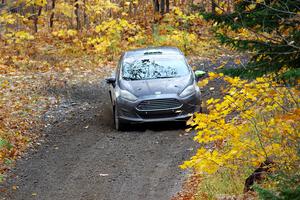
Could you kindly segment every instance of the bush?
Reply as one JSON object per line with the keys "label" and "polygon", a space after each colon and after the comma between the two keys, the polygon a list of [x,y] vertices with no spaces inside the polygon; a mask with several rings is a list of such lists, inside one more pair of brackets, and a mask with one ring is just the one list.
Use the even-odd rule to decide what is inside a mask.
{"label": "bush", "polygon": [[195,155],[189,161],[185,161],[181,166],[183,169],[191,167],[200,173],[205,174],[214,174],[221,170],[227,169],[235,171],[246,168],[254,169],[267,160],[272,160],[272,170],[281,170],[288,174],[294,174],[298,169],[300,162],[298,153],[300,141],[300,126],[299,91],[295,88],[289,88],[277,82],[272,81],[273,77],[262,77],[250,82],[237,77],[233,78],[225,76],[222,74],[209,73],[209,78],[204,80],[199,84],[205,85],[209,80],[216,79],[222,79],[228,86],[224,90],[225,96],[220,99],[210,99],[206,102],[208,106],[209,113],[196,113],[194,117],[188,121],[188,124],[194,128],[197,132],[194,138],[196,142],[200,143],[200,147]]}

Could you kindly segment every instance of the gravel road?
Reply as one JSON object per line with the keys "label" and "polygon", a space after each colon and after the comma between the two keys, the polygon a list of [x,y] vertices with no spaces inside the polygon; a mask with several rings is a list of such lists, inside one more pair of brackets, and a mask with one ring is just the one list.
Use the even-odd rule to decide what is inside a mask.
{"label": "gravel road", "polygon": [[60,105],[47,112],[45,116],[46,126],[44,132],[44,141],[38,148],[31,151],[22,159],[17,162],[16,168],[12,170],[6,184],[1,186],[9,189],[2,194],[2,199],[23,199],[56,200],[61,199],[74,200],[79,199],[116,200],[120,199],[127,200],[152,199],[150,200],[168,199],[179,191],[186,172],[181,171],[177,166],[192,155],[193,142],[190,136],[182,136],[185,127],[181,124],[150,124],[146,126],[134,126],[125,132],[117,132],[112,127],[112,119],[109,99],[104,79],[98,84],[83,85],[59,89],[52,89],[51,93],[64,98]]}
{"label": "gravel road", "polygon": [[[118,132],[113,129],[110,105],[107,88],[104,80],[94,84],[80,85],[57,89],[49,89],[50,95],[56,95],[62,98],[61,104],[45,113],[45,123],[44,136],[40,146],[28,152],[24,158],[18,160],[15,168],[10,172],[6,182],[0,186],[1,195],[0,199],[8,199],[25,200],[29,199],[50,200],[80,200],[152,200],[169,199],[180,191],[182,183],[187,175],[177,167],[195,153],[196,145],[192,139],[193,135],[184,135],[184,126],[180,124],[161,124],[136,125],[124,132]],[[202,98],[220,97],[224,82],[216,80],[203,88]],[[223,61],[229,60],[225,67],[234,67],[233,58],[227,57],[220,59],[218,64],[213,64],[209,61],[195,61],[191,64],[202,70],[209,71],[214,71],[214,66],[218,66]]]}

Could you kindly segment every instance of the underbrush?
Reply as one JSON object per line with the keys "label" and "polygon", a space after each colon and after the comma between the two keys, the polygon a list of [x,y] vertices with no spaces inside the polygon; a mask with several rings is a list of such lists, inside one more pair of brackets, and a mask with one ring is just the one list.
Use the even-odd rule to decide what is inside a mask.
{"label": "underbrush", "polygon": [[223,197],[228,196],[234,196],[239,195],[243,193],[244,184],[246,177],[247,179],[247,174],[245,174],[245,171],[238,172],[234,172],[230,170],[221,170],[212,175],[210,174],[203,175],[201,176],[201,180],[198,186],[198,190],[196,194],[195,195],[196,199],[201,200],[210,199],[214,199]]}

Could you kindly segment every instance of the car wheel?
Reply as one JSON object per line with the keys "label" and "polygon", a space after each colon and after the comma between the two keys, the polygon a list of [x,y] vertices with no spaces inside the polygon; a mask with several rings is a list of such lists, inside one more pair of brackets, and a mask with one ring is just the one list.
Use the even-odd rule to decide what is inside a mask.
{"label": "car wheel", "polygon": [[114,126],[117,131],[120,131],[124,130],[124,123],[120,121],[118,114],[118,110],[117,106],[114,106],[113,111],[114,122]]}

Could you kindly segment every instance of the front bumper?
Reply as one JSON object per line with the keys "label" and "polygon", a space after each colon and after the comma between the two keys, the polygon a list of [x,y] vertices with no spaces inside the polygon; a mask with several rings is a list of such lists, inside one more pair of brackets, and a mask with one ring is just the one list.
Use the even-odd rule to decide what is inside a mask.
{"label": "front bumper", "polygon": [[[118,114],[119,118],[122,122],[131,123],[157,122],[168,121],[184,121],[188,119],[193,113],[200,111],[201,105],[201,99],[199,93],[194,93],[194,94],[184,98],[181,98],[176,95],[172,94],[167,94],[156,96],[158,95],[152,95],[142,98],[141,98],[134,102],[129,101],[119,97],[116,102],[118,109]],[[137,108],[140,103],[144,101],[151,100],[156,100],[158,99],[175,99],[182,103],[180,107],[164,109],[145,110],[141,110]]]}

